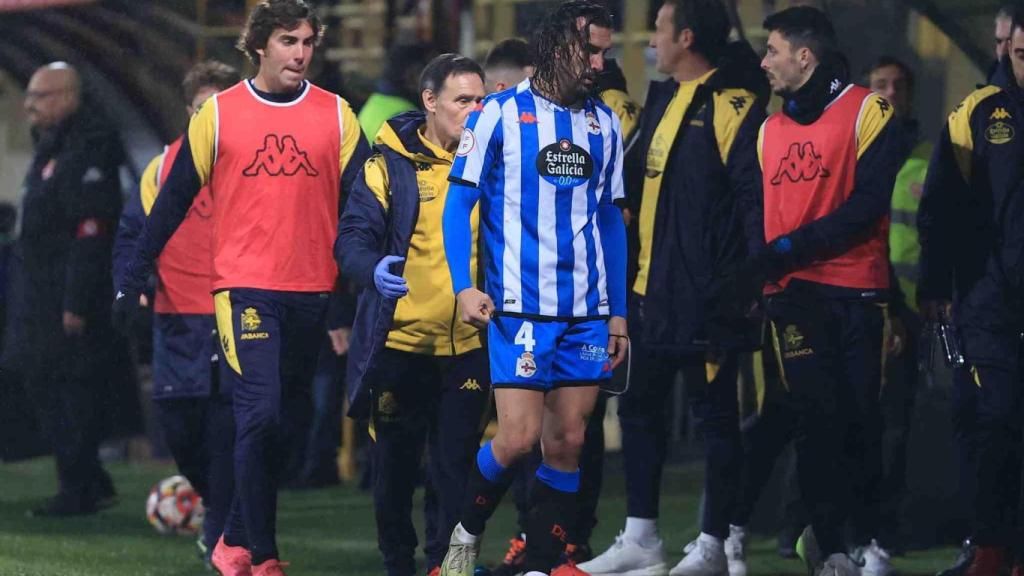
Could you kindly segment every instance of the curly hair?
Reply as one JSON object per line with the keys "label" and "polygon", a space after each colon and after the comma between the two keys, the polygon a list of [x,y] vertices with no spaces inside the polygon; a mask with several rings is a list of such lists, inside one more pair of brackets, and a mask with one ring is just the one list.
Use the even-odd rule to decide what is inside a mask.
{"label": "curly hair", "polygon": [[276,29],[282,28],[289,31],[294,30],[304,21],[309,23],[315,34],[315,45],[319,45],[322,40],[325,29],[317,12],[303,0],[261,0],[250,13],[246,23],[236,43],[236,48],[244,53],[253,64],[259,66],[260,57],[256,50],[265,48],[270,37]]}
{"label": "curly hair", "polygon": [[[536,66],[532,82],[542,91],[551,94],[564,93],[568,87],[559,85],[566,80],[579,77],[580,71],[588,69],[590,52],[589,41],[589,26],[594,25],[605,28],[613,28],[613,18],[608,8],[601,4],[590,0],[569,0],[562,3],[543,19],[534,32],[531,44],[531,57]],[[580,17],[585,20],[584,26],[578,26],[577,21]]]}

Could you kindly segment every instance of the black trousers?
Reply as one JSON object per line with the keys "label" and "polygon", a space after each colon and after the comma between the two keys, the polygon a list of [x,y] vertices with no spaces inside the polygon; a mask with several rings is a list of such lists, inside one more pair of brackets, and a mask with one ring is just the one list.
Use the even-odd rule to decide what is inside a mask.
{"label": "black trousers", "polygon": [[825,298],[812,289],[792,284],[786,291],[768,298],[767,306],[780,372],[792,402],[797,423],[796,447],[801,491],[822,552],[826,555],[842,551],[841,531],[848,518],[859,542],[877,534],[880,497],[882,418],[879,399],[884,367],[885,305],[868,301]]}
{"label": "black trousers", "polygon": [[389,576],[411,576],[417,573],[414,558],[418,542],[412,519],[412,495],[421,478],[424,450],[428,451],[427,466],[429,481],[436,493],[436,518],[428,518],[425,551],[429,569],[441,565],[448,546],[448,538],[458,521],[469,471],[474,466],[482,431],[482,420],[490,401],[489,366],[485,350],[479,349],[452,357],[438,357],[384,349],[367,377],[372,399],[371,427],[373,470],[373,489],[379,546]]}
{"label": "black trousers", "polygon": [[96,350],[100,343],[110,341],[102,335],[88,332],[80,336],[53,338],[53,346],[45,352],[36,350],[30,363],[23,367],[25,388],[36,410],[40,430],[52,449],[55,457],[59,484],[59,496],[88,505],[94,502],[98,496],[112,489],[110,478],[100,465],[98,451],[103,425],[104,396],[109,388],[105,382],[106,370],[99,358],[105,357],[104,350]]}
{"label": "black trousers", "polygon": [[245,545],[251,550],[254,565],[277,557],[276,522],[278,487],[287,455],[283,442],[283,423],[294,417],[283,400],[291,396],[288,391],[292,387],[310,388],[322,335],[328,295],[324,293],[302,293],[239,288],[215,293],[216,314],[222,350],[220,376],[222,386],[232,394],[236,430],[234,451],[235,495],[225,529],[225,540],[232,545]]}
{"label": "black trousers", "polygon": [[[972,542],[984,546],[1005,546],[1019,543],[1018,510],[1020,497],[1022,454],[1022,373],[1021,356],[1023,347],[1018,333],[984,334],[984,342],[998,342],[998,349],[1018,352],[998,362],[975,363],[954,372],[954,432],[960,447],[962,475],[968,480],[963,488],[970,499],[970,507],[974,512],[972,527]],[[965,343],[970,350],[972,335],[965,335]]]}

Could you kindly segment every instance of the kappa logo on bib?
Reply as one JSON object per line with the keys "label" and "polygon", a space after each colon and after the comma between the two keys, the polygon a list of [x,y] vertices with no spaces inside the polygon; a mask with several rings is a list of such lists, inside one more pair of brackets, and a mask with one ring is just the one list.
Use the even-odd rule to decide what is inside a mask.
{"label": "kappa logo on bib", "polygon": [[593,160],[587,151],[567,139],[563,139],[558,142],[545,147],[539,151],[536,161],[536,167],[540,176],[553,185],[561,187],[576,187],[588,181],[593,174],[594,168]]}

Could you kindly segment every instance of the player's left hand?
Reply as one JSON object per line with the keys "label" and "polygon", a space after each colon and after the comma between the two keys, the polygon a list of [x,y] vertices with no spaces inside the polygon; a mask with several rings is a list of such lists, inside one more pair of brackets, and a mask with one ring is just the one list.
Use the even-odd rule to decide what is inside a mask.
{"label": "player's left hand", "polygon": [[608,328],[609,338],[607,348],[608,357],[612,371],[627,358],[629,348],[627,324],[626,318],[618,316],[612,316],[608,321]]}

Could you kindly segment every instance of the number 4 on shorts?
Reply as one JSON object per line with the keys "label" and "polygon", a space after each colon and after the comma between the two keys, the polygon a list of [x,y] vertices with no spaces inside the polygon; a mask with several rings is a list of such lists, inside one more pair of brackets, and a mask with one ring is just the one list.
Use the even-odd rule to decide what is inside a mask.
{"label": "number 4 on shorts", "polygon": [[514,339],[514,344],[524,346],[525,352],[532,352],[536,343],[536,342],[533,336],[533,323],[525,320],[521,325]]}

